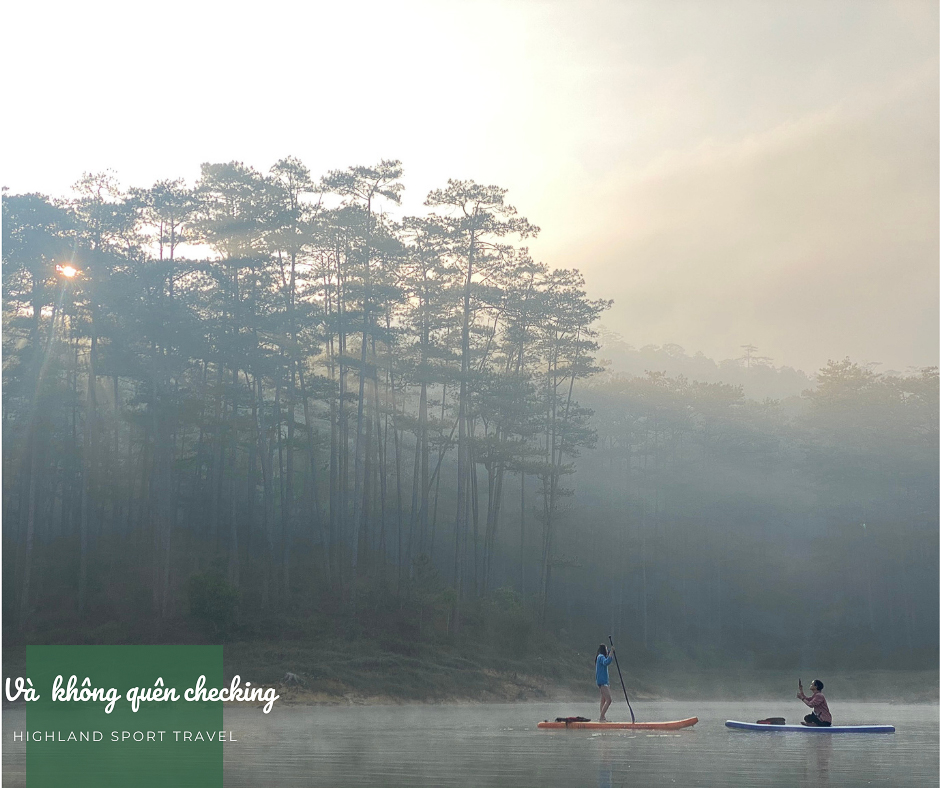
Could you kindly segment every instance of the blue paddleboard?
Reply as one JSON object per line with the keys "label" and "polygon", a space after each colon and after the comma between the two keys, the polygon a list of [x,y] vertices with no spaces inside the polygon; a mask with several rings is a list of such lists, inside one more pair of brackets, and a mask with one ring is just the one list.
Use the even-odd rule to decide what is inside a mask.
{"label": "blue paddleboard", "polygon": [[790,732],[813,733],[895,733],[895,727],[890,725],[862,725],[821,727],[797,725],[776,725],[752,723],[729,720],[725,724],[728,728],[766,732]]}

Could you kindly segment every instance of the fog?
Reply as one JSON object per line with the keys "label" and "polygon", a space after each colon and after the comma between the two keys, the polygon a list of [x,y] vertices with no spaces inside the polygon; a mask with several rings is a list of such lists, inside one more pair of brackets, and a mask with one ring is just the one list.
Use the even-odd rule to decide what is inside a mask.
{"label": "fog", "polygon": [[[532,784],[550,786],[585,785],[603,788],[625,784],[690,783],[751,788],[824,785],[849,788],[868,781],[913,788],[937,782],[936,707],[843,702],[840,713],[854,719],[892,720],[900,730],[896,736],[817,736],[789,738],[728,731],[722,724],[727,715],[749,719],[766,714],[769,707],[785,713],[788,703],[726,701],[693,704],[701,719],[696,727],[674,732],[648,731],[546,731],[535,728],[537,720],[584,708],[576,704],[503,704],[496,706],[347,707],[333,708],[288,707],[266,717],[251,709],[225,709],[225,726],[238,741],[224,745],[224,784],[236,788],[269,784],[321,786],[505,786]],[[25,786],[25,743],[19,742],[3,748],[4,779],[11,788]],[[693,703],[656,701],[640,707],[645,719],[671,719],[684,716]],[[4,727],[15,731],[25,724],[25,710],[3,710]]]}
{"label": "fog", "polygon": [[[225,785],[580,785],[665,784],[777,785],[936,784],[940,555],[940,232],[940,15],[935,1],[473,0],[237,5],[167,2],[145,8],[94,0],[84,4],[19,4],[4,11],[5,117],[2,156],[2,629],[5,676],[26,675],[27,646],[66,644],[224,644],[224,673],[281,695],[271,714],[226,706]],[[724,718],[802,717],[796,680],[824,679],[835,723],[894,723],[898,737],[766,735],[725,729]],[[598,714],[593,656],[605,640],[619,653],[611,720],[700,720],[677,731],[539,731],[539,719]],[[3,785],[25,785],[26,745],[3,746]],[[24,730],[26,711],[4,708],[4,730]]]}
{"label": "fog", "polygon": [[[201,162],[240,160],[261,170],[290,152],[317,173],[390,156],[402,158],[409,178],[401,214],[418,213],[427,193],[449,176],[508,187],[514,204],[544,227],[531,249],[548,266],[583,270],[592,296],[616,299],[605,322],[635,346],[673,343],[716,359],[733,358],[741,344],[753,344],[776,363],[811,372],[844,356],[898,370],[933,365],[937,359],[938,70],[937,9],[933,2],[860,3],[853,1],[824,3],[728,2],[365,3],[287,8],[275,2],[249,15],[172,2],[140,23],[104,1],[76,7],[58,3],[52,24],[45,6],[20,5],[7,14],[5,100],[23,122],[6,124],[2,183],[14,190],[63,195],[82,172],[114,168],[126,186],[179,177],[195,183]],[[265,55],[246,59],[236,52],[250,36]]]}
{"label": "fog", "polygon": [[[603,326],[617,303],[590,297],[591,281],[574,269],[550,269],[525,247],[540,231],[498,186],[452,180],[428,193],[425,212],[398,221],[387,212],[407,182],[401,162],[385,160],[315,175],[297,158],[285,158],[262,173],[236,161],[205,164],[192,187],[181,180],[124,190],[108,172],[83,176],[68,201],[21,193],[3,195],[4,628],[8,642],[177,639],[237,641],[363,639],[388,652],[414,656],[467,645],[503,665],[536,642],[578,651],[604,630],[648,664],[791,669],[799,667],[931,669],[937,657],[938,367],[892,372],[845,357],[808,374],[775,365],[752,344],[719,361],[672,344],[636,346]],[[436,690],[411,678],[398,691],[428,696]]]}

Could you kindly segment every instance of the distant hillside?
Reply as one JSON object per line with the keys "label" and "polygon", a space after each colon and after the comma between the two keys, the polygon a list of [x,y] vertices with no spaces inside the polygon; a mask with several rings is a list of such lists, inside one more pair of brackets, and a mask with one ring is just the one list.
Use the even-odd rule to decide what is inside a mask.
{"label": "distant hillside", "polygon": [[747,398],[762,401],[767,398],[780,400],[799,395],[804,391],[815,387],[814,378],[801,371],[788,366],[774,367],[772,360],[759,356],[759,347],[742,348],[742,357],[717,362],[698,352],[691,356],[678,344],[648,345],[638,348],[629,344],[617,333],[601,327],[599,340],[601,347],[597,355],[611,372],[642,376],[648,371],[665,372],[669,377],[683,376],[692,381],[741,385]]}

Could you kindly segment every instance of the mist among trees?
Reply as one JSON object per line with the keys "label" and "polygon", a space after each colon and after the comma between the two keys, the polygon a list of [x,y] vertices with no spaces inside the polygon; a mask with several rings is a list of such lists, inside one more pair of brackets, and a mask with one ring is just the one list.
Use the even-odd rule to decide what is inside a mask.
{"label": "mist among trees", "polygon": [[7,642],[144,642],[380,635],[389,643],[501,637],[523,641],[536,631],[573,643],[609,631],[643,658],[711,665],[729,659],[775,668],[810,658],[837,665],[923,667],[937,661],[937,368],[883,375],[848,359],[832,362],[811,380],[793,370],[778,370],[749,350],[733,368],[695,356],[701,376],[649,366],[622,339],[599,350],[599,321],[612,302],[588,297],[594,287],[575,269],[550,269],[531,257],[525,243],[539,232],[499,187],[452,179],[428,194],[422,214],[395,219],[405,180],[400,161],[350,167],[315,177],[295,158],[284,158],[264,174],[237,162],[205,164],[194,187],[177,180],[122,191],[111,173],[85,174],[66,200],[31,194],[3,196],[3,601]]}

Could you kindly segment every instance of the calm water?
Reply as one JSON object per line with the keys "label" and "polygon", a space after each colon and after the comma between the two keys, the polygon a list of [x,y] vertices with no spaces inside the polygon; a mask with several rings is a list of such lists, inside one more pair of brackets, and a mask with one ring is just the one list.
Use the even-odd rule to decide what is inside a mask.
{"label": "calm water", "polygon": [[[682,702],[643,703],[636,708],[639,720],[669,720],[698,715],[700,722],[692,728],[673,732],[540,731],[534,726],[539,720],[570,714],[597,716],[592,704],[519,704],[471,706],[363,707],[278,707],[268,716],[255,709],[225,709],[225,724],[237,740],[225,748],[225,787],[300,786],[339,788],[358,786],[447,786],[524,788],[549,786],[613,788],[617,786],[869,786],[936,786],[938,782],[938,706],[831,702],[838,723],[894,723],[898,733],[885,735],[861,734],[813,735],[733,731],[724,727],[724,719],[755,720],[768,715],[786,716],[790,722],[801,719],[804,707],[794,700],[750,703]],[[25,745],[9,742],[9,731],[23,727],[22,710],[3,711],[3,786],[24,786]],[[630,719],[625,706],[614,703],[611,719]]]}

